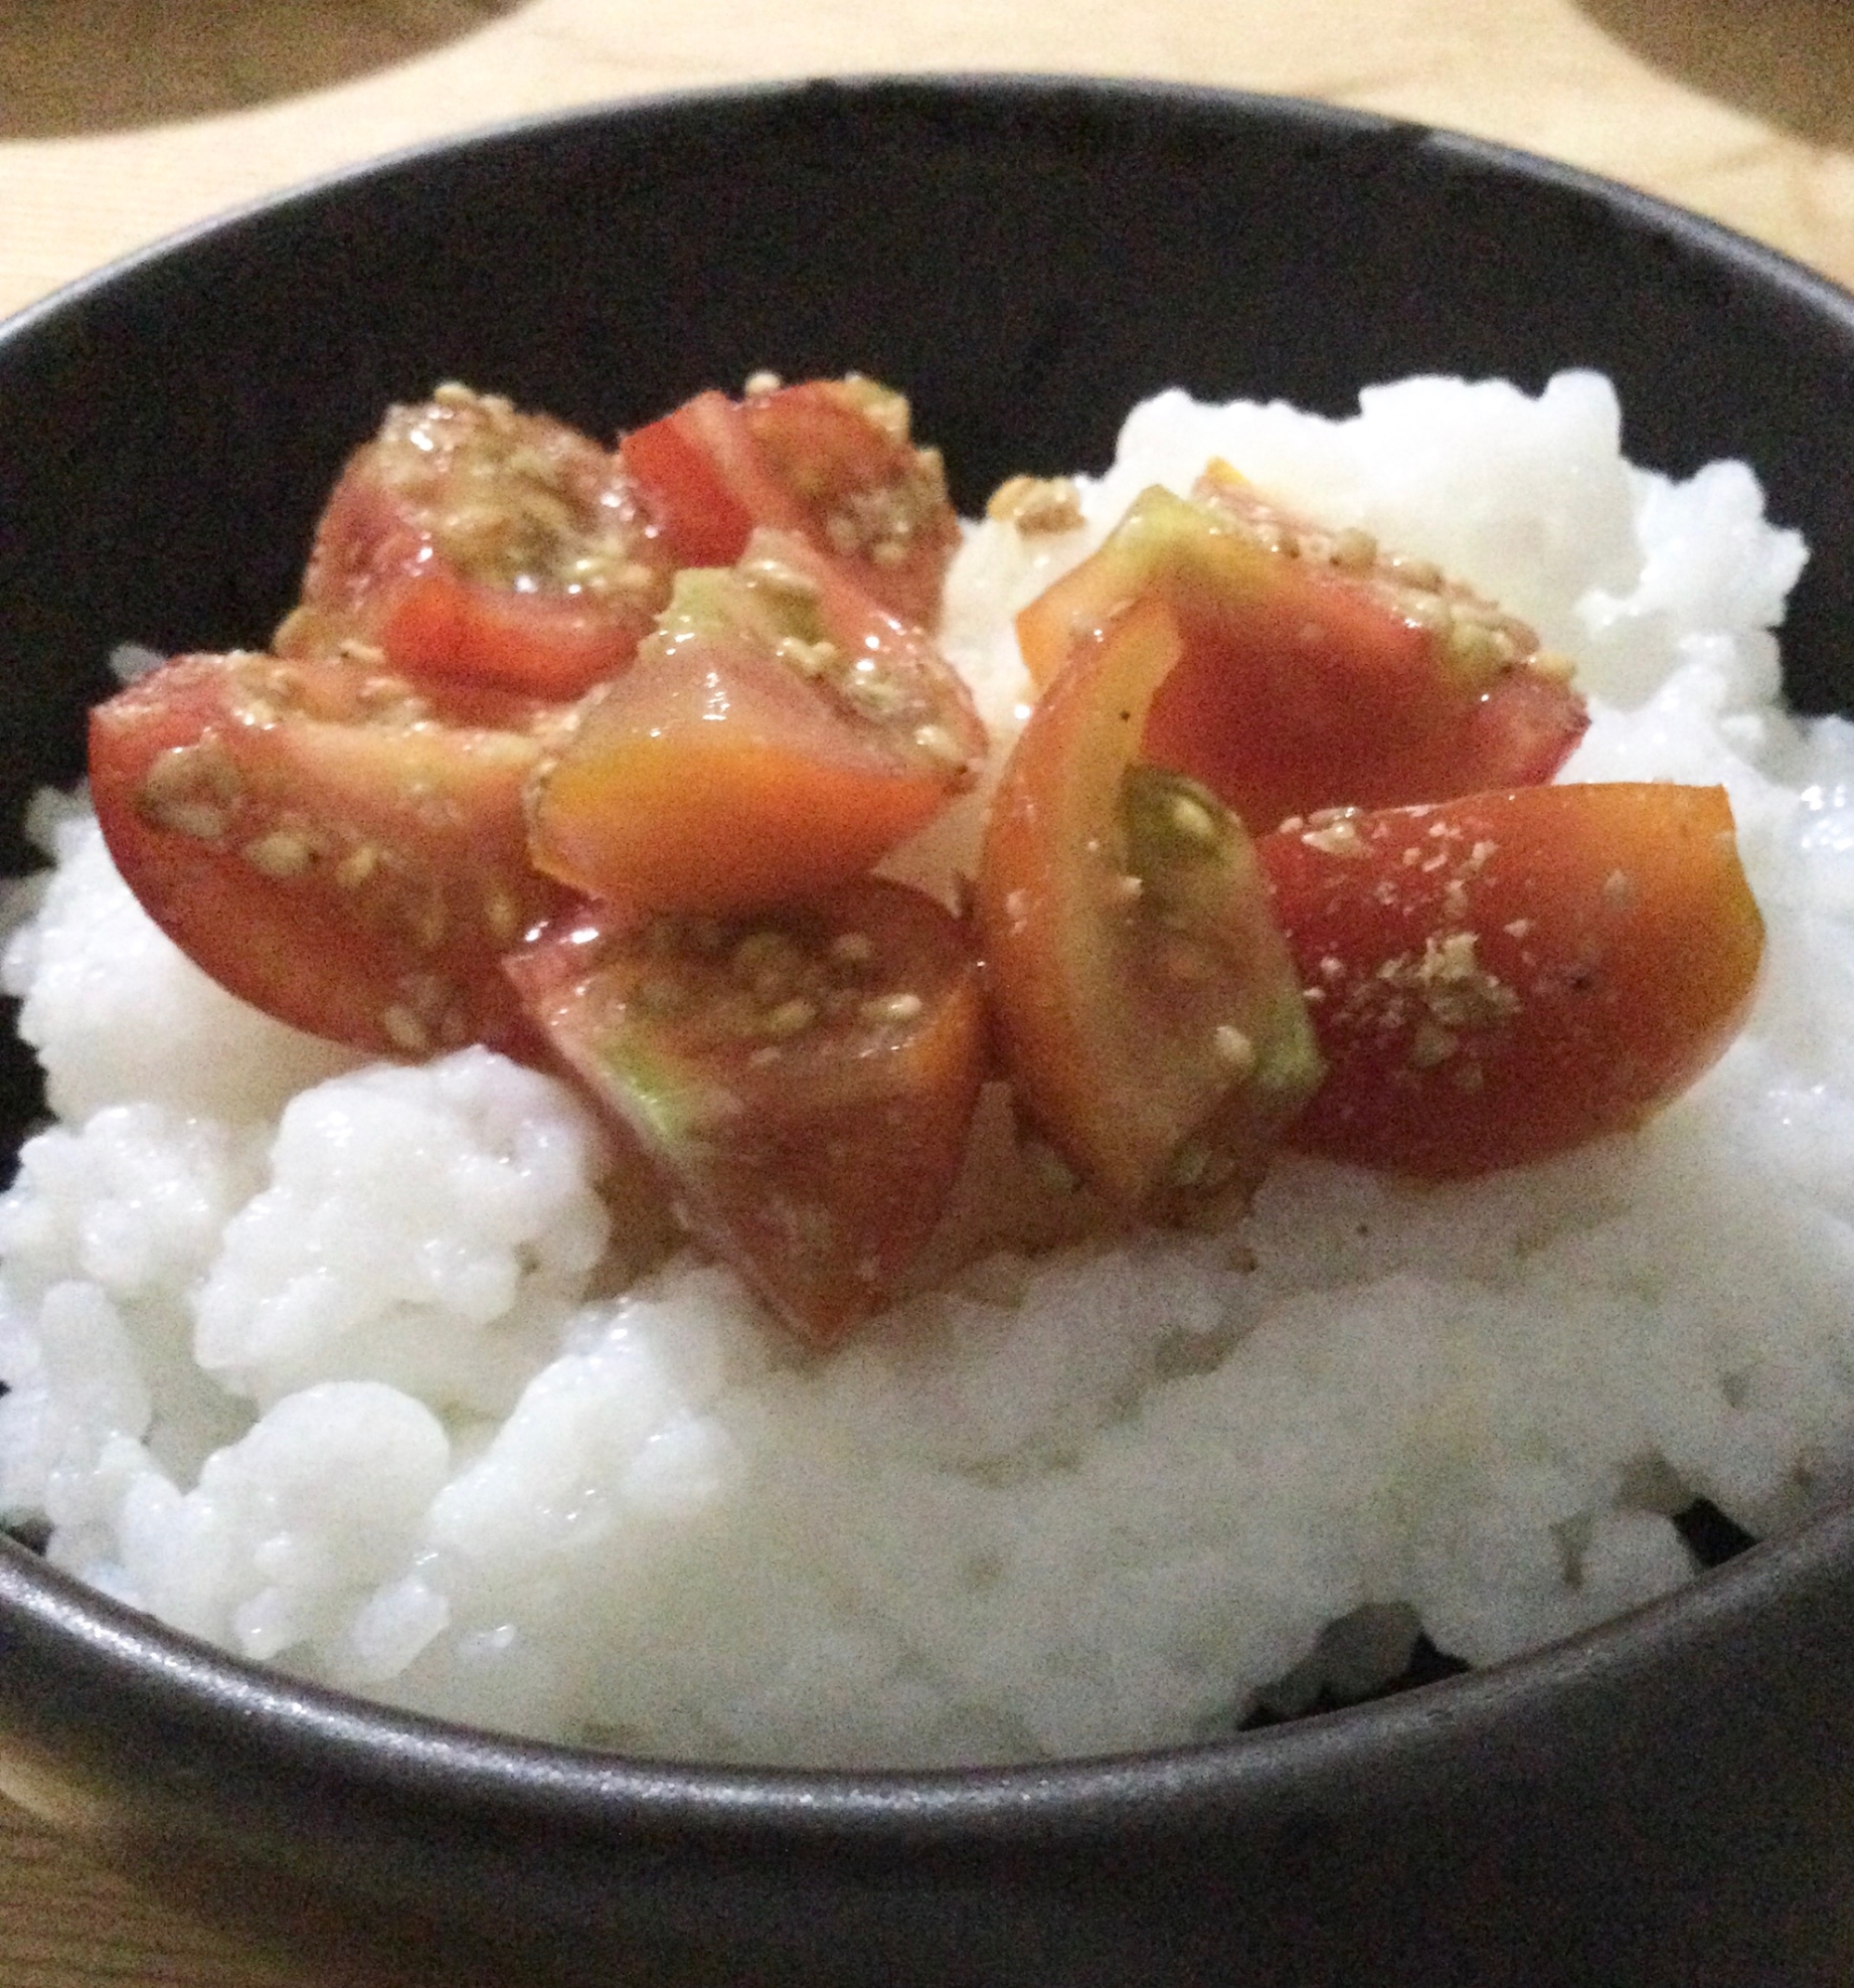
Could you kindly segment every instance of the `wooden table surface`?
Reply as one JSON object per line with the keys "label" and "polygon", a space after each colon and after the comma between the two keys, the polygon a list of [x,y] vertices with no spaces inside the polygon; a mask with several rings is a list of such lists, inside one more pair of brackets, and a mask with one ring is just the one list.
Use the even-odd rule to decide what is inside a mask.
{"label": "wooden table surface", "polygon": [[[1151,76],[1309,95],[1476,132],[1625,179],[1759,237],[1854,287],[1854,9],[1843,0],[799,0],[758,10],[734,0],[679,0],[669,8],[593,0],[5,0],[0,6],[0,315],[187,222],[329,168],[446,131],[558,105],[739,79],[893,70],[1028,70]],[[171,1893],[103,1871],[39,1823],[0,1802],[0,1988],[84,1988],[153,1982],[234,1988],[320,1988],[377,1978],[340,1957],[338,1937],[284,1944]]]}

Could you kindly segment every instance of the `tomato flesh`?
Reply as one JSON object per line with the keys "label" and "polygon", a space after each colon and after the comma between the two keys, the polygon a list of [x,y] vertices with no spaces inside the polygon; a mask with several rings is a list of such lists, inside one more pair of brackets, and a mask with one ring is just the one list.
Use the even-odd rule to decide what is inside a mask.
{"label": "tomato flesh", "polygon": [[320,520],[298,607],[278,631],[274,646],[281,656],[327,655],[361,644],[387,668],[413,677],[481,681],[550,699],[571,699],[625,665],[669,591],[671,562],[613,457],[586,436],[547,416],[518,413],[503,399],[451,386],[422,406],[393,408],[376,437],[351,458]]}
{"label": "tomato flesh", "polygon": [[1330,533],[1278,510],[1224,466],[1214,465],[1190,503],[1158,488],[1144,492],[1098,552],[1023,610],[1016,625],[1033,678],[1047,684],[1091,637],[1135,600],[1158,600],[1178,627],[1180,662],[1153,697],[1141,746],[1146,757],[1202,781],[1259,834],[1290,817],[1337,805],[1387,806],[1549,780],[1582,735],[1588,717],[1563,668],[1539,654],[1533,632],[1424,563],[1386,557],[1364,533]]}
{"label": "tomato flesh", "polygon": [[1605,1134],[1628,1130],[1679,1093],[1723,1052],[1742,1022],[1758,978],[1764,926],[1738,858],[1725,790],[1654,783],[1572,784],[1466,796],[1432,806],[1346,814],[1264,838],[1257,849],[1307,994],[1329,1077],[1291,1133],[1295,1143],[1339,1159],[1431,1178],[1467,1177],[1547,1157]]}
{"label": "tomato flesh", "polygon": [[724,566],[738,561],[757,526],[801,534],[842,565],[865,593],[905,620],[930,627],[937,618],[945,572],[960,540],[937,451],[911,445],[907,401],[872,382],[853,377],[751,390],[740,404],[711,389],[665,417],[621,438],[619,457],[646,499],[680,566]]}
{"label": "tomato flesh", "polygon": [[1274,923],[1266,889],[1242,824],[1193,783],[1136,762],[1147,705],[1180,653],[1176,624],[1160,600],[1139,601],[1081,651],[1036,706],[1003,774],[984,837],[975,902],[994,1014],[1021,1104],[1062,1153],[1121,1214],[1188,1218],[1209,1202],[1252,1192],[1280,1133],[1318,1081],[1319,1066],[1293,965]]}
{"label": "tomato flesh", "polygon": [[582,891],[641,910],[748,911],[832,888],[864,873],[968,784],[986,740],[963,683],[921,633],[878,608],[805,540],[762,530],[737,569],[682,573],[671,605],[627,672],[588,697],[531,795],[531,854],[541,869]]}
{"label": "tomato flesh", "polygon": [[829,1345],[892,1298],[934,1224],[958,1171],[985,1065],[985,1027],[976,960],[962,924],[929,898],[900,886],[864,880],[808,906],[730,921],[660,917],[626,920],[603,907],[574,917],[508,962],[508,971],[557,1052],[640,1144],[666,1181],[686,1226],[751,1282],[786,1324],[813,1343]]}
{"label": "tomato flesh", "polygon": [[[561,887],[527,863],[521,791],[541,755],[534,704],[502,697],[496,724],[449,722],[405,682],[339,662],[242,654],[184,656],[147,675],[90,714],[91,799],[114,861],[148,913],[213,979],[277,1019],[374,1055],[406,1058],[480,1042],[533,1061],[538,1042],[499,965],[500,955],[569,901]],[[476,693],[470,711],[480,722],[491,699]]]}

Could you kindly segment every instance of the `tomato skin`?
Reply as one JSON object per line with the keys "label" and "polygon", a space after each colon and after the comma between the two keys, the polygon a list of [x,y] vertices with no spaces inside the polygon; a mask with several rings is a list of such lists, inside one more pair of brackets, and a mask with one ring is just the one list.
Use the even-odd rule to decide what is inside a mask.
{"label": "tomato skin", "polygon": [[[628,919],[609,907],[589,907],[510,959],[506,969],[559,1056],[656,1166],[689,1229],[749,1280],[787,1326],[814,1345],[831,1345],[893,1298],[936,1221],[959,1169],[985,1066],[986,1036],[977,962],[963,925],[931,899],[901,886],[865,879],[812,905],[726,926]],[[815,1010],[792,1028],[793,1003]],[[855,938],[855,960],[833,954]]]}
{"label": "tomato skin", "polygon": [[[800,539],[760,531],[739,570],[685,573],[659,632],[643,645],[631,669],[580,705],[572,732],[535,780],[530,796],[531,854],[540,869],[583,892],[644,910],[745,912],[830,890],[859,876],[927,822],[967,783],[986,739],[965,687],[923,635],[866,600],[833,564]],[[806,655],[831,655],[834,665],[807,675],[779,652],[795,640]]]}
{"label": "tomato skin", "polygon": [[1188,1219],[1213,1196],[1254,1191],[1276,1139],[1318,1081],[1319,1068],[1295,973],[1243,828],[1199,790],[1160,791],[1158,799],[1211,830],[1201,850],[1154,862],[1140,852],[1131,824],[1137,745],[1150,698],[1178,657],[1177,628],[1159,600],[1138,602],[1080,654],[1037,704],[1001,778],[986,829],[974,902],[995,1021],[1021,1106],[1120,1215]]}
{"label": "tomato skin", "polygon": [[547,416],[517,413],[505,401],[451,386],[423,406],[393,408],[375,438],[351,457],[319,521],[298,608],[278,629],[273,647],[284,657],[331,655],[358,643],[383,667],[421,679],[475,681],[554,700],[570,700],[625,665],[669,589],[671,563],[614,459],[590,439]]}
{"label": "tomato skin", "polygon": [[621,463],[642,493],[680,568],[730,566],[740,558],[756,525],[802,532],[805,513],[761,463],[742,410],[716,390],[707,390],[657,421],[623,435],[617,448]]}
{"label": "tomato skin", "polygon": [[1308,996],[1329,1077],[1293,1129],[1293,1143],[1338,1159],[1429,1178],[1469,1177],[1544,1158],[1637,1124],[1688,1086],[1731,1043],[1756,989],[1764,927],[1738,859],[1725,790],[1654,783],[1571,784],[1466,796],[1432,806],[1362,813],[1264,838],[1257,848]]}
{"label": "tomato skin", "polygon": [[146,911],[199,966],[235,994],[291,1025],[380,1057],[409,1058],[477,1041],[532,1062],[541,1047],[498,962],[528,926],[563,910],[569,895],[527,865],[521,788],[541,754],[534,704],[475,691],[468,701],[476,717],[493,701],[502,724],[447,722],[400,681],[339,662],[244,655],[180,657],[139,680],[90,714],[90,794],[111,855]]}
{"label": "tomato skin", "polygon": [[1181,661],[1154,696],[1141,747],[1148,759],[1201,780],[1259,834],[1290,817],[1338,805],[1389,806],[1547,780],[1566,759],[1589,721],[1564,672],[1538,657],[1531,630],[1417,564],[1385,558],[1364,535],[1327,534],[1268,505],[1226,468],[1214,464],[1193,503],[1156,489],[1144,493],[1100,550],[1020,613],[1017,630],[1032,676],[1046,684],[1083,640],[1138,599],[1161,599],[1180,631]]}
{"label": "tomato skin", "polygon": [[864,592],[903,619],[927,628],[936,621],[946,569],[960,541],[937,453],[911,446],[906,400],[854,376],[752,391],[738,404],[710,389],[670,414],[621,438],[618,457],[643,494],[680,567],[735,564],[757,526],[800,534],[840,564]]}

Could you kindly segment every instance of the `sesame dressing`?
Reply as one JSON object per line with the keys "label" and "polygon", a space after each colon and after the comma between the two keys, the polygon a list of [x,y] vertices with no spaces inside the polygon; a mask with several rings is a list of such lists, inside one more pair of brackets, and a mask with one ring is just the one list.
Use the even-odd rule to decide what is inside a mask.
{"label": "sesame dressing", "polygon": [[663,592],[659,566],[648,557],[647,529],[604,455],[572,430],[544,417],[520,414],[504,396],[478,394],[455,382],[438,386],[428,404],[391,409],[374,447],[376,473],[428,539],[433,555],[467,579],[509,589],[654,606]]}
{"label": "sesame dressing", "polygon": [[1078,529],[1084,522],[1079,490],[1068,477],[1042,478],[1018,474],[999,486],[987,503],[986,512],[991,521],[1008,524],[1025,537],[1058,535]]}
{"label": "sesame dressing", "polygon": [[[976,771],[972,739],[962,741],[942,718],[945,671],[925,653],[925,638],[896,623],[879,628],[835,630],[825,625],[829,607],[823,582],[782,551],[780,534],[756,532],[735,572],[743,591],[744,616],[780,662],[874,727],[937,777],[962,785]],[[698,625],[713,596],[707,582],[679,578],[677,594],[664,623]]]}
{"label": "sesame dressing", "polygon": [[[457,966],[506,952],[553,904],[553,890],[527,868],[513,811],[504,849],[469,825],[468,807],[504,779],[510,791],[536,750],[524,735],[459,731],[437,723],[402,678],[363,674],[348,661],[280,663],[257,653],[212,658],[223,716],[192,741],[156,753],[133,792],[135,811],[146,825],[209,848],[385,940],[398,968],[380,976],[389,996],[375,1015],[382,1045],[412,1057],[458,1048],[478,1037],[479,1020],[454,976]],[[339,801],[342,766],[367,767],[370,738],[405,750],[393,785],[373,788],[359,812]],[[460,836],[471,851],[467,866],[452,860]]]}
{"label": "sesame dressing", "polygon": [[869,934],[857,929],[829,932],[803,912],[745,921],[666,915],[649,919],[636,942],[644,963],[627,998],[643,1015],[680,1027],[709,1047],[747,1051],[756,1066],[771,1060],[786,1046],[829,1032],[839,1050],[848,1034],[855,1052],[881,1049],[922,1018],[927,1005],[919,990],[897,981]]}
{"label": "sesame dressing", "polygon": [[[1331,529],[1311,523],[1274,504],[1227,464],[1213,461],[1196,487],[1195,498],[1216,512],[1224,528],[1263,550],[1316,568],[1325,568],[1365,585],[1387,611],[1430,635],[1448,664],[1469,682],[1523,666],[1558,682],[1569,681],[1575,667],[1568,659],[1541,651],[1535,630],[1461,582],[1447,578],[1433,561],[1384,550],[1372,534],[1354,527]],[[1310,623],[1302,638],[1316,647],[1324,632]]]}

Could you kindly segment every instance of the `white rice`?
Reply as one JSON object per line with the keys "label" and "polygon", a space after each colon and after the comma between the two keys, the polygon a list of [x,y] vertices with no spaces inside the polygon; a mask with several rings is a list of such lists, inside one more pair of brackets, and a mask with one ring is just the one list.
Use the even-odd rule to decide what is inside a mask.
{"label": "white rice", "polygon": [[[1767,524],[1752,471],[1719,463],[1681,486],[1625,467],[1607,384],[1568,374],[1534,402],[1503,386],[1421,381],[1368,393],[1352,422],[1163,397],[1134,413],[1081,534],[1024,544],[1007,527],[978,527],[956,571],[946,638],[1003,740],[1025,692],[1005,613],[1079,557],[1147,481],[1186,487],[1212,452],[1336,525],[1358,524],[1476,582],[1577,658],[1598,715],[1570,775],[1725,781],[1770,932],[1766,983],[1749,1029],[1709,1077],[1641,1134],[1468,1187],[1426,1190],[1287,1158],[1239,1235],[1102,1240],[1016,1156],[994,1093],[927,1290],[825,1359],[772,1333],[734,1275],[684,1249],[658,1261],[662,1211],[630,1182],[600,1197],[600,1137],[564,1088],[477,1050],[417,1070],[366,1068],[254,1016],[203,980],[139,914],[82,815],[54,824],[59,872],[5,960],[61,1121],[28,1143],[0,1224],[0,1515],[48,1527],[56,1563],[227,1648],[396,1703],[498,1728],[686,1757],[849,1765],[1032,1759],[1173,1741],[1229,1730],[1272,1683],[1280,1703],[1394,1673],[1420,1624],[1444,1651],[1485,1664],[1666,1591],[1695,1571],[1670,1516],[1701,1495],[1756,1534],[1791,1523],[1854,1472],[1854,730],[1780,716],[1773,625],[1803,550]],[[964,857],[972,803],[899,867],[941,884]]]}

